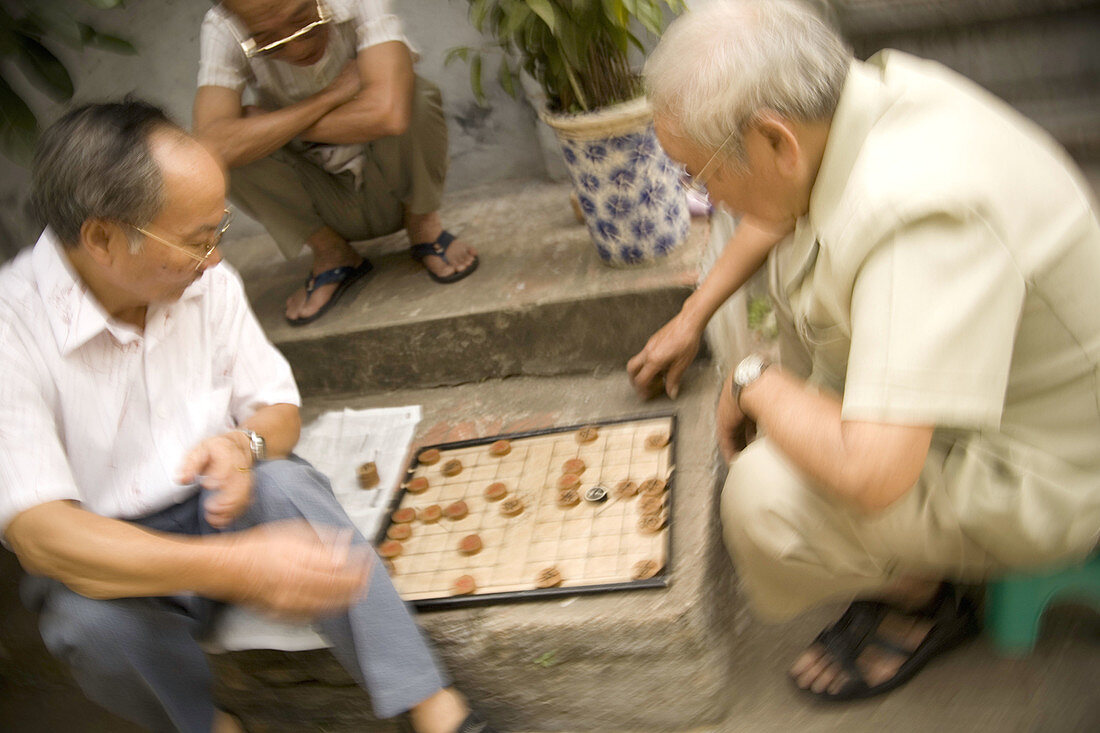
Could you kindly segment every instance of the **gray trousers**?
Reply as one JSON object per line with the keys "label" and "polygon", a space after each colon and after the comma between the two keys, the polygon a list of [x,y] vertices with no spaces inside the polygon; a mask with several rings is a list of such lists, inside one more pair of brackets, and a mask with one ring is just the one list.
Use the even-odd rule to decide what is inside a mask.
{"label": "gray trousers", "polygon": [[403,135],[385,137],[363,144],[364,169],[362,183],[358,188],[351,172],[331,173],[287,146],[267,157],[230,170],[230,200],[264,226],[287,259],[295,257],[308,238],[326,225],[349,241],[365,240],[393,233],[403,228],[405,213],[426,214],[439,210],[448,163],[447,131],[439,88],[418,76],[415,83],[410,125]]}
{"label": "gray trousers", "polygon": [[[210,733],[214,715],[211,673],[197,640],[207,631],[221,604],[191,595],[168,597],[95,600],[79,595],[55,580],[28,576],[22,587],[24,602],[40,614],[40,628],[44,642],[52,654],[67,664],[87,696],[107,709],[150,730]],[[450,684],[376,556],[368,593],[344,614],[317,620],[317,626],[333,647],[334,654],[357,682],[369,692],[376,716],[384,718],[400,714]],[[326,478],[300,458],[259,463],[254,471],[254,502],[230,531],[284,519],[304,518],[314,525],[355,529],[334,496]],[[215,533],[202,517],[202,496],[198,496],[137,522],[158,531],[193,535]],[[365,538],[355,530],[353,543],[367,546]]]}

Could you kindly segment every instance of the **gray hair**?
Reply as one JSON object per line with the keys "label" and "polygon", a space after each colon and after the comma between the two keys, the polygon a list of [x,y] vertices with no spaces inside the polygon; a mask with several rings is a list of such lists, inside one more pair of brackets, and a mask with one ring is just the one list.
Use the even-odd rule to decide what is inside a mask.
{"label": "gray hair", "polygon": [[[143,227],[155,218],[164,205],[163,177],[148,145],[149,136],[160,127],[181,131],[159,108],[139,100],[128,98],[121,102],[84,105],[67,113],[44,132],[36,150],[33,164],[31,203],[40,224],[51,228],[65,247],[78,245],[82,225],[87,220],[97,218]],[[131,252],[139,249],[142,238],[128,227],[127,231]]]}
{"label": "gray hair", "polygon": [[786,0],[716,0],[680,17],[670,25],[644,67],[646,92],[654,113],[672,121],[682,137],[703,150],[716,151],[729,136],[725,155],[744,162],[743,130],[758,114],[768,109],[790,120],[806,122],[826,120],[835,111],[853,56],[846,44],[818,13],[803,3]]}

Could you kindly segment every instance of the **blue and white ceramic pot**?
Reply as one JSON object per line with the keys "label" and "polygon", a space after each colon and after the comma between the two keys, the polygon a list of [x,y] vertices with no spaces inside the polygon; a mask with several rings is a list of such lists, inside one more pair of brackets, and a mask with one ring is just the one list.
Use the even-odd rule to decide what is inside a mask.
{"label": "blue and white ceramic pot", "polygon": [[541,117],[557,133],[565,161],[591,237],[602,260],[613,267],[649,264],[664,258],[685,240],[691,222],[678,167],[672,163],[658,143],[653,129],[651,113],[644,98],[593,113],[578,115],[557,115],[544,112]]}

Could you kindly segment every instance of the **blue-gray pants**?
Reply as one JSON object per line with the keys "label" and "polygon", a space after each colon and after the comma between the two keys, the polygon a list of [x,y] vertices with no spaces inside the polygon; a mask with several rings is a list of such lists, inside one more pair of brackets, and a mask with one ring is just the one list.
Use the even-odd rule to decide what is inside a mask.
{"label": "blue-gray pants", "polygon": [[[214,714],[211,673],[197,641],[207,630],[221,603],[193,596],[93,600],[73,592],[57,581],[29,576],[22,589],[28,607],[39,612],[42,637],[52,654],[67,663],[87,696],[118,715],[154,731],[210,732]],[[376,556],[368,593],[344,614],[319,620],[316,625],[333,646],[333,652],[350,674],[369,692],[377,717],[396,716],[449,684],[402,600],[398,596]],[[295,457],[256,465],[252,506],[232,527],[236,530],[283,519],[304,518],[314,525],[355,529],[333,495],[327,479],[306,462]],[[215,532],[203,519],[201,494],[136,523],[161,531],[193,535]],[[366,539],[355,530],[353,543],[367,545]]]}

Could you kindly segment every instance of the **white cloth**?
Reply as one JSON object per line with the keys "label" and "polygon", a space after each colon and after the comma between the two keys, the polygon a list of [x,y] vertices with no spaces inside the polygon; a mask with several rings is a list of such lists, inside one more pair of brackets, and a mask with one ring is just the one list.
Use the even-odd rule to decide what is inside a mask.
{"label": "white cloth", "polygon": [[[324,56],[315,64],[304,67],[286,63],[273,57],[256,56],[248,59],[240,44],[250,36],[246,27],[220,3],[206,12],[200,33],[200,64],[197,86],[219,86],[251,94],[249,101],[264,109],[273,110],[292,105],[321,91],[333,81],[348,62],[356,58],[358,51],[386,42],[397,41],[404,43],[416,57],[415,50],[405,36],[400,18],[391,12],[389,0],[323,0],[333,19]],[[362,145],[296,144],[293,146],[330,173],[352,171],[358,183],[361,179]]]}
{"label": "white cloth", "polygon": [[231,429],[263,406],[283,403],[299,405],[300,399],[289,365],[264,335],[247,302],[239,276],[224,263],[205,272],[175,303],[149,305],[144,332],[110,318],[73,270],[54,234],[47,228],[34,248],[24,252],[0,271],[0,481],[0,533],[19,512],[52,500],[74,500],[98,515],[126,519],[146,515],[180,501],[196,490],[172,481],[186,452],[202,439]]}

